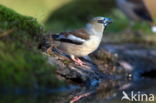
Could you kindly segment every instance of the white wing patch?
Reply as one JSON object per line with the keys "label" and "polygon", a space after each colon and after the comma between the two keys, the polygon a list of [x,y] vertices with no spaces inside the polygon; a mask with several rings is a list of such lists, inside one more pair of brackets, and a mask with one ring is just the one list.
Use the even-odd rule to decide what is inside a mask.
{"label": "white wing patch", "polygon": [[73,36],[75,35],[69,34],[71,35],[68,35],[67,39],[69,39],[73,41],[81,42],[85,42],[85,40],[79,37]]}

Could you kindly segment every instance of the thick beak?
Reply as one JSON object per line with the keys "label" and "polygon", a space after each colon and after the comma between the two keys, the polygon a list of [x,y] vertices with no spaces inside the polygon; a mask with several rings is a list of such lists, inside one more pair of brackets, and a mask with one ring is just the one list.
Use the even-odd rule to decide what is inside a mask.
{"label": "thick beak", "polygon": [[112,19],[110,18],[104,18],[103,22],[105,26],[107,26],[112,23]]}

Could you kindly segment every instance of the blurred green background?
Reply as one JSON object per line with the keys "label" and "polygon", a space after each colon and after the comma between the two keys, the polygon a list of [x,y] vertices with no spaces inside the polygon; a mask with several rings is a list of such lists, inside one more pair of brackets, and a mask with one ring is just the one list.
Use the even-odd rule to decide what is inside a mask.
{"label": "blurred green background", "polygon": [[[0,2],[1,4],[13,9],[14,10],[19,13],[27,16],[31,16],[37,19],[38,22],[44,24],[46,28],[46,30],[51,30],[49,31],[56,32],[65,31],[81,27],[91,18],[97,16],[105,16],[112,17],[114,20],[114,22],[107,31],[110,32],[119,32],[129,27],[129,22],[122,12],[117,9],[115,0],[26,0],[28,1],[22,0],[0,0]],[[147,23],[143,22],[142,23],[138,22],[135,26],[132,27],[132,29],[137,30],[141,28],[143,32],[149,32],[151,31]]]}
{"label": "blurred green background", "polygon": [[[104,33],[104,42],[109,43],[123,44],[126,43],[133,43],[145,45],[146,43],[148,47],[155,48],[156,40],[156,35],[150,31],[151,29],[147,22],[135,22],[136,25],[130,26],[130,21],[116,6],[115,0],[0,0],[0,70],[0,92],[2,88],[12,90],[15,88],[27,88],[31,90],[40,88],[44,90],[44,88],[57,88],[66,85],[64,81],[57,78],[55,74],[56,74],[56,67],[47,63],[47,57],[43,56],[37,48],[42,36],[50,32],[54,33],[58,32],[67,31],[82,27],[86,24],[89,19],[98,16],[102,16],[109,17],[113,18],[113,22]],[[4,101],[8,101],[7,96],[4,99]],[[12,102],[12,99],[6,103]],[[22,103],[18,101],[14,103]],[[22,102],[26,100],[23,98]],[[54,96],[52,100],[55,98]]]}

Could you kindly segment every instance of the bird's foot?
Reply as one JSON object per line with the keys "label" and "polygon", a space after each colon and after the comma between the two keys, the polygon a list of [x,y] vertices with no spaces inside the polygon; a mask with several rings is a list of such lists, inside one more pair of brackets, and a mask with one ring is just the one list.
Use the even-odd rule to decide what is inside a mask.
{"label": "bird's foot", "polygon": [[76,64],[80,66],[88,68],[88,67],[85,62],[84,62],[78,58],[73,58],[75,59],[72,59],[75,63]]}
{"label": "bird's foot", "polygon": [[78,58],[74,61],[75,63],[76,64],[77,64],[81,66],[85,65],[87,63],[85,63]]}

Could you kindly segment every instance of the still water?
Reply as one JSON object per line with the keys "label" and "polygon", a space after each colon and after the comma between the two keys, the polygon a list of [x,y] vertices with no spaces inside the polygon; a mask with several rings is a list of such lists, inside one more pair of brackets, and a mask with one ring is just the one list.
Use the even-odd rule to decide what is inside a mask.
{"label": "still water", "polygon": [[[139,94],[141,97],[141,94],[147,94],[147,102],[145,97],[144,100],[139,102],[142,103],[150,103],[149,98],[150,98],[150,94],[154,95],[155,103],[156,97],[156,80],[154,79],[141,77],[140,79],[134,80],[125,81],[121,80],[106,80],[102,82],[96,87],[92,88],[72,86],[68,87],[58,90],[54,91],[50,90],[51,91],[47,92],[49,90],[43,92],[33,93],[24,93],[6,94],[4,93],[0,95],[0,103],[68,103],[72,100],[74,96],[78,96],[84,94],[88,92],[92,94],[91,95],[81,98],[77,103],[124,103],[131,103],[137,100],[138,102]],[[132,91],[136,95],[134,99],[130,101],[125,99],[126,100],[121,101],[121,98],[124,96],[123,91],[128,95],[131,100]]]}

